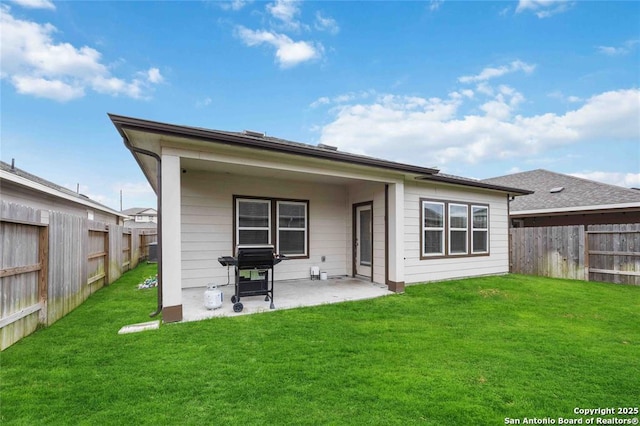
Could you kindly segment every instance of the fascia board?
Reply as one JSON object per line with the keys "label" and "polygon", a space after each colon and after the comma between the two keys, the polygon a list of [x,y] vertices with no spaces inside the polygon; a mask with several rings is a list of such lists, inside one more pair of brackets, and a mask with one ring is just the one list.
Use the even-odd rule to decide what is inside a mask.
{"label": "fascia board", "polygon": [[605,210],[638,209],[640,209],[640,203],[626,203],[602,205],[580,206],[558,208],[527,210],[511,210],[511,216],[523,216],[546,215],[557,213],[565,213],[578,212],[593,211],[595,212]]}

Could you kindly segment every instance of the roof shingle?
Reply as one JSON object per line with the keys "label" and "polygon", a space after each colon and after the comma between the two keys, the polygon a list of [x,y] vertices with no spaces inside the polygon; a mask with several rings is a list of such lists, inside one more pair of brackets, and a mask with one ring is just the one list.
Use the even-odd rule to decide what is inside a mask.
{"label": "roof shingle", "polygon": [[[607,184],[541,169],[534,170],[482,180],[482,182],[499,185],[513,186],[533,190],[534,194],[518,197],[510,205],[511,212],[543,210],[550,209],[564,209],[574,207],[601,206],[634,203],[640,204],[640,191]],[[549,192],[553,189],[564,188],[557,192]]]}

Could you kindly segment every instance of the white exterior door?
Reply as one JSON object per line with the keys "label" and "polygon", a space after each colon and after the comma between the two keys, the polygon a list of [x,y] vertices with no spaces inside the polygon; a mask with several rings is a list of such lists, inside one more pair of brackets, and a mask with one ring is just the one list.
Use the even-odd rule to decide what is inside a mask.
{"label": "white exterior door", "polygon": [[356,206],[355,213],[355,226],[356,230],[355,235],[355,271],[356,275],[364,276],[368,278],[372,277],[373,236],[373,221],[372,208],[371,204]]}

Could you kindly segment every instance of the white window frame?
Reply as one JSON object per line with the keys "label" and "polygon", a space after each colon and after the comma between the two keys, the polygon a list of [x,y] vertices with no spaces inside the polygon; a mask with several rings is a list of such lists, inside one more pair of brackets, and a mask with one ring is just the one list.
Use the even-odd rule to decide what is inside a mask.
{"label": "white window frame", "polygon": [[[268,241],[264,244],[271,244],[272,238],[272,227],[271,200],[264,199],[240,198],[236,198],[236,215],[235,219],[236,223],[236,241],[239,246],[240,242],[240,230],[268,230]],[[266,227],[240,227],[240,204],[241,202],[259,203],[268,205],[268,223]]]}
{"label": "white window frame", "polygon": [[[285,254],[289,257],[298,257],[296,256],[304,257],[308,256],[308,203],[295,201],[278,200],[276,203],[276,238],[277,242],[276,249],[279,254],[280,252],[280,231],[286,231],[284,232],[293,231],[297,232],[304,231],[304,249],[303,253]],[[304,207],[304,227],[298,228],[280,227],[280,206],[284,204],[293,205],[300,205]]]}
{"label": "white window frame", "polygon": [[[484,254],[489,252],[489,205],[471,205],[471,215],[470,219],[471,227],[471,250],[472,254]],[[486,224],[486,228],[476,228],[474,225],[474,209],[485,209],[487,213]],[[486,248],[482,251],[476,251],[474,248],[474,240],[475,232],[484,232],[486,235],[485,239],[486,243]]]}
{"label": "white window frame", "polygon": [[[463,256],[469,254],[469,204],[463,204],[450,202],[448,205],[448,254],[452,256]],[[453,216],[451,213],[453,207],[463,207],[466,213],[465,222],[466,226],[462,228],[457,228],[453,227],[452,222]],[[453,240],[452,235],[453,232],[463,232],[464,230],[465,236],[465,251],[461,251],[453,252],[451,245]]]}
{"label": "white window frame", "polygon": [[[421,248],[422,256],[425,257],[444,256],[445,254],[446,235],[445,231],[446,225],[446,206],[444,202],[425,200],[423,200],[421,206],[422,212],[421,216],[422,220],[421,228],[422,235]],[[429,227],[425,225],[427,214],[426,216],[425,208],[427,204],[441,206],[442,210],[442,227]],[[425,245],[427,240],[426,235],[426,231],[440,231],[442,238],[441,250],[438,252],[427,253],[425,250]]]}

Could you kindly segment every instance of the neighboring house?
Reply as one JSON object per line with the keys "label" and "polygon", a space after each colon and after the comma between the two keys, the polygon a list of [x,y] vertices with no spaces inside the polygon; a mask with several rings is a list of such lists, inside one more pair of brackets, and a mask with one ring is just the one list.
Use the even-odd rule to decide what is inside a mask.
{"label": "neighboring house", "polygon": [[3,201],[14,203],[45,211],[49,210],[66,213],[109,224],[122,225],[126,216],[83,195],[29,173],[10,164],[0,161],[0,196]]}
{"label": "neighboring house", "polygon": [[155,229],[157,226],[157,210],[152,208],[139,208],[138,207],[134,208],[126,209],[120,212],[127,216],[124,225],[130,228],[151,228]]}
{"label": "neighboring house", "polygon": [[602,183],[545,170],[539,169],[483,180],[482,182],[489,184],[521,187],[536,191],[532,194],[515,198],[510,204],[510,215],[513,227],[608,224],[640,223],[640,191]]}
{"label": "neighboring house", "polygon": [[168,124],[115,115],[109,116],[159,197],[161,302],[164,322],[182,320],[182,289],[227,280],[227,269],[218,263],[217,257],[234,254],[238,244],[271,244],[289,259],[275,267],[276,280],[309,278],[311,266],[318,266],[330,276],[357,276],[386,285],[393,291],[402,292],[406,284],[463,277],[507,273],[509,269],[508,224],[508,199],[529,191],[441,174],[438,170],[342,152],[331,146],[295,143],[249,131],[237,133]]}

